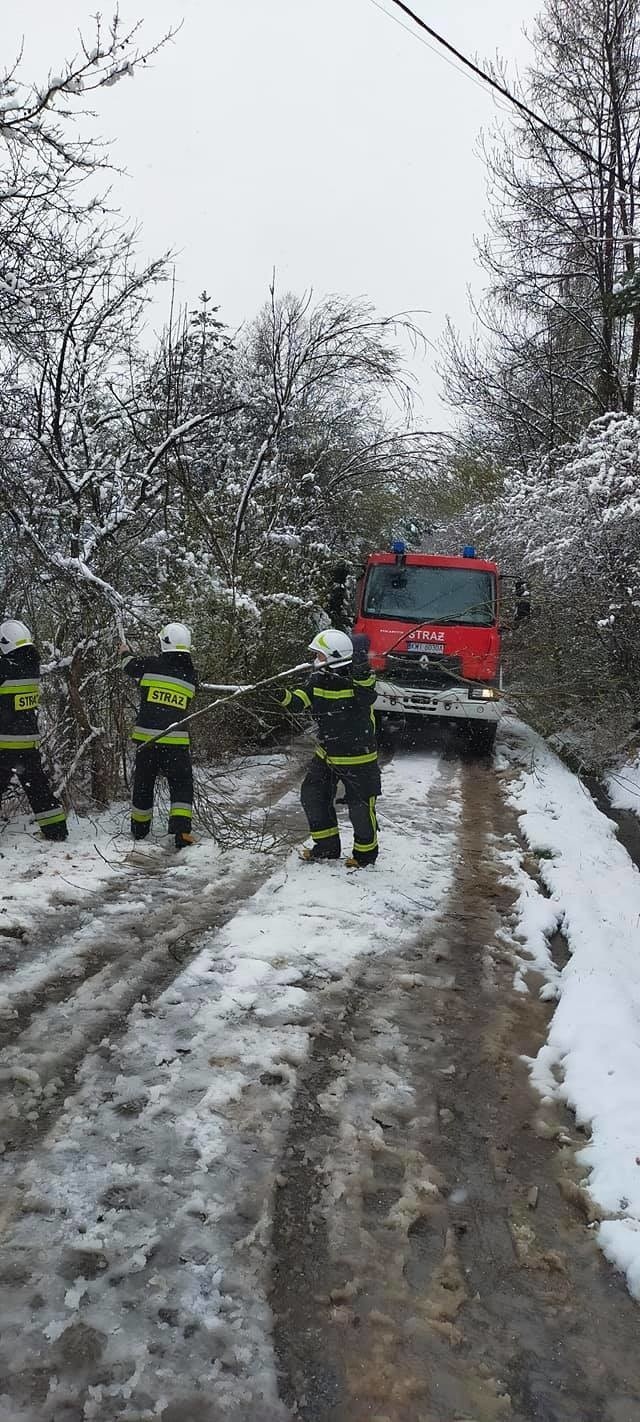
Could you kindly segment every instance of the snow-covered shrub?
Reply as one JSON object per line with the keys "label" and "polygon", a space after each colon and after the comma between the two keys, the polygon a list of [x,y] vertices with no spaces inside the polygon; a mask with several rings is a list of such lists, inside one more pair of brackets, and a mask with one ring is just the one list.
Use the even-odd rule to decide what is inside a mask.
{"label": "snow-covered shrub", "polygon": [[506,638],[510,686],[521,707],[545,730],[570,736],[595,758],[606,756],[631,730],[640,709],[640,419],[614,413],[592,422],[578,441],[555,450],[526,470],[509,473],[497,498],[471,515],[484,549],[492,549],[508,577],[505,583],[505,623],[509,625],[510,578],[524,575],[532,591],[532,617],[512,626]]}

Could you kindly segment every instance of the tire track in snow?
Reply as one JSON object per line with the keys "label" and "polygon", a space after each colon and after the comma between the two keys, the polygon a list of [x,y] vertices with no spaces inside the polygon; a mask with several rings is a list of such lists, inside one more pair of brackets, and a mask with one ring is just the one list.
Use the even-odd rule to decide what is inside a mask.
{"label": "tire track in snow", "polygon": [[454,841],[429,814],[429,798],[440,778],[437,758],[414,757],[386,772],[394,793],[382,807],[384,854],[377,869],[349,876],[342,866],[301,866],[292,857],[220,931],[205,938],[203,950],[153,1004],[133,1006],[127,1025],[86,1055],[63,1113],[35,1151],[16,1151],[5,1177],[10,1203],[5,1220],[5,1325],[0,1346],[0,1370],[6,1373],[6,1416],[13,1422],[120,1422],[130,1418],[224,1422],[283,1422],[287,1412],[277,1397],[266,1288],[273,1190],[298,1069],[323,1024],[338,1021],[361,959],[412,939],[441,909],[452,874]]}
{"label": "tire track in snow", "polygon": [[[203,933],[219,928],[273,871],[273,857],[265,853],[221,852],[207,842],[190,851],[190,859],[177,865],[172,858],[150,858],[150,867],[110,886],[94,906],[92,918],[82,914],[80,928],[67,936],[67,924],[45,954],[17,971],[3,992],[0,1025],[0,1081],[4,1086],[0,1108],[0,1149],[13,1149],[30,1135],[48,1128],[82,1057],[104,1033],[122,1030],[132,1005],[142,998],[152,998],[177,976]],[[288,837],[301,814],[290,791],[270,812],[270,833]]]}
{"label": "tire track in snow", "polygon": [[640,1415],[640,1364],[637,1346],[637,1307],[599,1256],[594,1238],[564,1202],[557,1185],[565,1170],[551,1137],[566,1134],[570,1119],[539,1100],[531,1088],[523,1053],[532,1054],[548,1030],[550,1004],[513,987],[521,951],[512,914],[520,885],[512,873],[518,828],[493,768],[470,764],[464,771],[459,867],[441,924],[428,923],[413,944],[366,962],[352,988],[342,1042],[317,1040],[293,1106],[285,1154],[301,1165],[279,1193],[274,1226],[274,1287],[271,1296],[284,1399],[303,1422],[454,1422],[583,1422],[634,1422]]}

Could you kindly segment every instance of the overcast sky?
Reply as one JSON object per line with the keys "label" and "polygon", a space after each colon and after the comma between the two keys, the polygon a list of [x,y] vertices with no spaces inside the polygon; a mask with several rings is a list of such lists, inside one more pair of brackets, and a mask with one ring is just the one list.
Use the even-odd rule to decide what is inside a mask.
{"label": "overcast sky", "polygon": [[[425,335],[436,341],[448,316],[468,330],[467,285],[479,292],[482,278],[474,264],[473,238],[484,230],[485,176],[477,151],[478,133],[499,115],[490,93],[396,24],[370,0],[120,0],[124,22],[143,18],[147,42],[182,20],[180,33],[146,70],[99,96],[99,130],[111,140],[111,158],[130,175],[114,185],[119,203],[141,225],[144,256],[174,248],[180,299],[192,304],[205,286],[232,328],[254,314],[264,300],[273,266],[283,287],[366,296],[383,312],[420,308]],[[418,12],[462,50],[485,57],[499,52],[513,68],[527,65],[528,44],[523,33],[541,7],[541,0],[413,0]],[[41,80],[76,49],[78,27],[90,35],[97,0],[23,0],[20,6],[3,3],[0,18],[1,56],[7,64],[24,39],[23,76]],[[439,404],[437,380],[429,357],[414,363],[423,403],[417,414],[436,427],[450,420]]]}

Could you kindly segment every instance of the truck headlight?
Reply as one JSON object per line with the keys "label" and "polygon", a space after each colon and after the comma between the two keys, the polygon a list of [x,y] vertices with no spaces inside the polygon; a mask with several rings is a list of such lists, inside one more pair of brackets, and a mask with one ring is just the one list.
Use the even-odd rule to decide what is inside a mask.
{"label": "truck headlight", "polygon": [[478,687],[469,689],[469,695],[470,699],[487,700],[497,699],[499,694],[497,689],[486,687]]}

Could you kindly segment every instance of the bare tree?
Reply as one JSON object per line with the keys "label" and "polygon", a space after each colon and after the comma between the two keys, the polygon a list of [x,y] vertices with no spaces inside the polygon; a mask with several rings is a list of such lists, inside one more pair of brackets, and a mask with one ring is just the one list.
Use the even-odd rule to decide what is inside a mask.
{"label": "bare tree", "polygon": [[479,251],[490,285],[477,313],[478,338],[467,347],[450,330],[443,364],[447,397],[498,451],[524,465],[533,451],[552,447],[575,434],[591,418],[612,409],[633,412],[640,355],[640,303],[620,300],[620,293],[635,291],[637,258],[636,209],[640,154],[640,5],[637,0],[549,0],[536,23],[533,40],[534,57],[527,81],[527,100],[577,145],[571,149],[545,127],[523,118],[513,133],[484,147],[491,198],[491,233]]}

